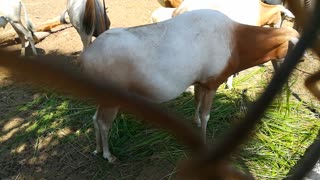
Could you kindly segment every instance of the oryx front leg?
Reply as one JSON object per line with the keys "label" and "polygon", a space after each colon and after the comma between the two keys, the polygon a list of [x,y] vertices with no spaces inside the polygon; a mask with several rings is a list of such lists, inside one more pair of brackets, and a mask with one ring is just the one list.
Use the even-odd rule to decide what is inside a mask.
{"label": "oryx front leg", "polygon": [[83,32],[81,33],[84,33],[80,35],[82,43],[83,43],[83,51],[89,46],[92,41],[92,35],[88,35]]}
{"label": "oryx front leg", "polygon": [[200,127],[201,126],[204,142],[206,141],[206,133],[207,123],[210,117],[210,111],[212,104],[212,100],[215,94],[216,90],[210,90],[203,86],[198,84],[194,86],[195,96],[196,108],[194,120],[196,124]]}
{"label": "oryx front leg", "polygon": [[25,56],[25,46],[26,48],[25,41],[25,36],[29,42],[32,49],[34,55],[35,55],[36,57],[37,53],[34,42],[33,38],[31,33],[19,23],[17,23],[13,22],[12,24],[11,22],[12,27],[14,28],[18,35],[21,41],[21,45],[22,47],[21,52],[21,56]]}
{"label": "oryx front leg", "polygon": [[275,72],[279,70],[277,69],[279,69],[281,65],[284,60],[285,59],[276,59],[271,61],[274,69],[275,71]]}
{"label": "oryx front leg", "polygon": [[230,91],[233,87],[233,81],[234,75],[232,75],[228,77],[226,84],[226,89],[230,89]]}
{"label": "oryx front leg", "polygon": [[108,138],[109,131],[112,125],[112,123],[116,116],[118,111],[118,108],[109,108],[99,107],[96,113],[93,118],[94,125],[95,129],[96,141],[96,150],[93,152],[96,154],[102,152],[103,157],[112,163],[116,160],[116,157],[112,154],[111,153],[109,149]]}
{"label": "oryx front leg", "polygon": [[25,38],[24,34],[20,31],[20,29],[13,24],[12,25],[12,26],[17,33],[21,43],[21,51],[20,56],[25,56]]}
{"label": "oryx front leg", "polygon": [[194,123],[199,127],[201,127],[201,121],[199,116],[200,112],[199,114],[201,103],[202,98],[203,100],[203,91],[201,86],[197,84],[198,85],[194,85],[194,91],[195,105],[196,109],[195,110]]}
{"label": "oryx front leg", "polygon": [[96,155],[99,155],[97,154],[102,153],[102,144],[100,132],[99,125],[97,118],[98,116],[98,111],[100,110],[97,110],[94,115],[93,118],[93,123],[95,131],[96,143],[96,149],[93,153]]}
{"label": "oryx front leg", "polygon": [[206,142],[206,134],[207,124],[210,117],[210,112],[212,105],[212,100],[216,92],[216,90],[211,90],[204,87],[201,88],[203,95],[201,100],[200,109],[200,113],[201,125],[203,137],[204,142]]}

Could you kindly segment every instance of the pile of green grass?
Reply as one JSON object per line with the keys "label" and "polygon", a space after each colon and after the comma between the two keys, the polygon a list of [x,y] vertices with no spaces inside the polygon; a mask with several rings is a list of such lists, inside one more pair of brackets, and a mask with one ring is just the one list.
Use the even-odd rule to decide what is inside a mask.
{"label": "pile of green grass", "polygon": [[[259,179],[282,179],[290,169],[296,162],[315,138],[318,132],[320,125],[319,119],[302,103],[295,99],[284,89],[283,93],[277,97],[264,116],[262,122],[257,128],[255,133],[239,152],[234,154],[234,161],[237,166],[250,172]],[[51,92],[47,91],[31,102],[20,105],[16,110],[7,113],[5,117],[26,111],[34,111],[27,119],[32,123],[24,132],[20,134],[13,144],[6,144],[9,148],[30,138],[40,139],[50,134],[58,138],[57,132],[62,128],[69,127],[74,131],[68,137],[59,141],[62,143],[76,142],[79,138],[86,138],[88,143],[83,145],[89,147],[90,151],[94,150],[95,144],[92,121],[92,116],[95,110],[94,106],[78,100],[61,96]],[[111,149],[118,158],[123,162],[130,162],[147,160],[151,159],[155,161],[163,159],[170,161],[173,165],[180,159],[186,157],[187,150],[172,137],[167,133],[144,124],[137,120],[135,116],[124,113],[119,113],[114,123],[110,135],[110,143]],[[212,141],[227,129],[242,118],[251,102],[258,98],[269,79],[268,75],[270,71],[266,68],[257,68],[248,73],[237,77],[234,84],[236,88],[231,91],[220,88],[215,97],[213,103],[210,120],[208,124],[208,140]],[[192,94],[185,93],[176,99],[164,104],[166,108],[174,109],[179,113],[190,119],[187,123],[191,123],[195,108]],[[174,177],[174,168],[172,171],[166,178]],[[35,145],[35,153],[38,147]]]}

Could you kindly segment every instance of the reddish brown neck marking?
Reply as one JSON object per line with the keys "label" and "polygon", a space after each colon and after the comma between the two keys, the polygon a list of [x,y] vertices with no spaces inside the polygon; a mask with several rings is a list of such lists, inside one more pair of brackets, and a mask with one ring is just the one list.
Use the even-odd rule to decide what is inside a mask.
{"label": "reddish brown neck marking", "polygon": [[239,64],[238,68],[234,70],[237,72],[252,67],[256,65],[264,63],[273,59],[277,59],[284,58],[287,52],[288,48],[288,41],[294,37],[298,37],[298,33],[291,28],[267,28],[251,26],[243,25],[240,24],[235,28],[234,37],[233,51],[232,58],[230,59],[231,63],[235,63],[231,61],[239,61],[235,64]]}
{"label": "reddish brown neck marking", "polygon": [[231,57],[229,60],[227,65],[221,74],[217,76],[210,78],[205,85],[207,87],[210,89],[217,89],[229,76],[234,74],[242,70],[264,63],[273,59],[277,59],[284,58],[287,52],[288,48],[288,42],[290,38],[294,37],[298,37],[298,33],[291,28],[281,28],[277,29],[273,28],[267,28],[238,24],[234,31],[233,43],[229,45],[233,49]]}

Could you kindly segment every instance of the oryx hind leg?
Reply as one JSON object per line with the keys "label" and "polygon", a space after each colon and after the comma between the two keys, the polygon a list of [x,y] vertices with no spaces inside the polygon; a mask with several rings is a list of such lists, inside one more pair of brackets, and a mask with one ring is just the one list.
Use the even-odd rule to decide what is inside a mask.
{"label": "oryx hind leg", "polygon": [[21,45],[22,47],[21,52],[21,56],[25,56],[25,46],[26,48],[25,37],[26,37],[30,44],[34,55],[38,55],[37,54],[33,39],[31,32],[30,32],[23,26],[22,25],[22,24],[14,22],[11,22],[12,27],[14,28],[18,35],[21,41]]}
{"label": "oryx hind leg", "polygon": [[80,38],[81,36],[81,40],[83,44],[83,51],[89,46],[92,41],[92,35],[82,34],[81,32]]}
{"label": "oryx hind leg", "polygon": [[196,107],[195,120],[198,126],[201,126],[202,133],[204,142],[206,142],[206,130],[208,121],[210,117],[210,112],[212,105],[213,98],[216,92],[216,90],[212,90],[207,88],[207,87],[200,85],[195,85],[195,95]]}
{"label": "oryx hind leg", "polygon": [[226,82],[226,89],[230,89],[230,91],[233,87],[233,81],[234,75],[230,75],[232,76],[229,76]]}
{"label": "oryx hind leg", "polygon": [[96,113],[93,118],[94,125],[95,129],[96,141],[96,149],[93,153],[98,153],[102,152],[103,157],[112,163],[116,160],[116,157],[112,154],[111,153],[109,149],[108,138],[109,131],[112,125],[112,123],[116,116],[118,111],[118,107],[109,108],[103,107],[99,107]]}
{"label": "oryx hind leg", "polygon": [[203,98],[201,101],[200,109],[200,113],[201,125],[203,137],[204,142],[206,142],[206,134],[207,124],[210,118],[210,112],[212,105],[213,98],[216,92],[216,90],[211,90],[204,88],[203,89],[204,93]]}
{"label": "oryx hind leg", "polygon": [[196,111],[195,109],[194,123],[199,127],[201,127],[201,123],[200,116],[199,117],[200,112],[198,111],[200,111],[201,101],[203,98],[203,94],[204,96],[202,89],[203,88],[199,85],[198,84],[194,85],[194,93],[195,103]]}
{"label": "oryx hind leg", "polygon": [[285,59],[276,59],[271,61],[274,69],[275,71],[276,72],[277,72],[284,60]]}
{"label": "oryx hind leg", "polygon": [[102,153],[102,146],[101,135],[99,127],[99,124],[97,119],[98,115],[98,110],[97,110],[94,115],[93,118],[93,123],[95,131],[96,141],[96,149],[93,153],[97,155],[97,154]]}

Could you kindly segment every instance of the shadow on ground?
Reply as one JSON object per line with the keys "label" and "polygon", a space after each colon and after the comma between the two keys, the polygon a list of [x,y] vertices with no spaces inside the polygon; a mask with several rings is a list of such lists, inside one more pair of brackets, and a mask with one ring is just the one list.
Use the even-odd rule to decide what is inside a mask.
{"label": "shadow on ground", "polygon": [[[135,120],[134,116],[123,113],[119,114],[111,131],[110,143],[112,151],[120,160],[115,164],[110,164],[102,158],[91,153],[95,147],[93,127],[91,120],[95,110],[95,106],[79,100],[59,95],[42,87],[34,88],[27,84],[15,84],[7,77],[0,89],[1,96],[0,103],[0,167],[0,176],[5,178],[18,179],[37,179],[41,178],[50,179],[98,178],[111,179],[167,179],[175,176],[175,165],[178,160],[185,157],[187,150],[165,132],[147,126]],[[233,102],[239,102],[239,97],[234,99],[225,95],[217,94],[213,108],[215,112],[209,123],[209,139],[211,140],[229,126],[234,117],[238,113]],[[185,93],[178,98],[162,106],[172,108],[190,119],[194,112],[193,94]],[[224,114],[220,117],[219,113]]]}

